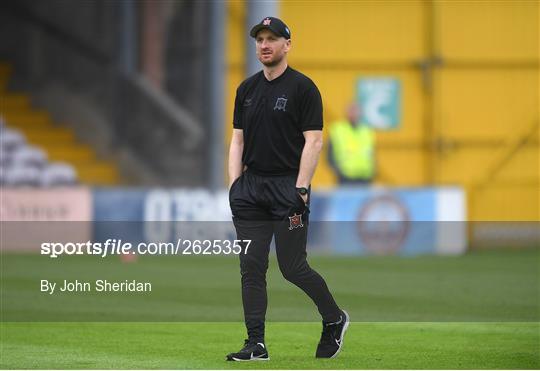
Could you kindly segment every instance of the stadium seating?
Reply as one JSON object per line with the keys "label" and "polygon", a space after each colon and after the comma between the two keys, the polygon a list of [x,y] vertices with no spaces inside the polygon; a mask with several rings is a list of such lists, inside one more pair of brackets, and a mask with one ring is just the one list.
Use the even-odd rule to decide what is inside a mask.
{"label": "stadium seating", "polygon": [[54,123],[48,113],[31,107],[29,95],[24,94],[7,92],[7,85],[11,70],[11,65],[0,63],[0,97],[1,103],[0,134],[0,184],[7,186],[44,186],[44,187],[75,184],[79,183],[100,186],[115,185],[121,183],[121,178],[115,164],[98,158],[94,150],[88,145],[78,142],[71,128]]}
{"label": "stadium seating", "polygon": [[72,185],[77,184],[77,177],[75,169],[70,164],[58,162],[49,162],[45,151],[38,147],[28,144],[24,135],[18,130],[12,129],[7,126],[0,115],[0,185],[17,187],[24,186],[38,187],[41,186],[46,187]]}

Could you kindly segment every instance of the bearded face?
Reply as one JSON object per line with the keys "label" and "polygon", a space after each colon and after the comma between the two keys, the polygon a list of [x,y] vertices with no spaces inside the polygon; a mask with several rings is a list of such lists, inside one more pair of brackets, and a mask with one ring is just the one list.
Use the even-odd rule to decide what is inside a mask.
{"label": "bearded face", "polygon": [[286,40],[284,37],[278,36],[269,30],[265,29],[259,31],[256,37],[256,53],[259,60],[262,64],[268,67],[272,67],[278,65],[286,56],[290,48],[290,40]]}

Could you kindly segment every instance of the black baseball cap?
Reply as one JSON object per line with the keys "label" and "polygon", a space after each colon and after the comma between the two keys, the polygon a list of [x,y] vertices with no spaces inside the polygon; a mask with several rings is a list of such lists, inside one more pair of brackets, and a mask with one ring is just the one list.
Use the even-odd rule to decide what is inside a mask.
{"label": "black baseball cap", "polygon": [[258,32],[263,29],[268,29],[277,35],[285,38],[286,39],[290,39],[291,35],[290,31],[286,24],[281,20],[277,18],[273,17],[265,17],[262,21],[253,27],[250,32],[251,37],[255,38]]}

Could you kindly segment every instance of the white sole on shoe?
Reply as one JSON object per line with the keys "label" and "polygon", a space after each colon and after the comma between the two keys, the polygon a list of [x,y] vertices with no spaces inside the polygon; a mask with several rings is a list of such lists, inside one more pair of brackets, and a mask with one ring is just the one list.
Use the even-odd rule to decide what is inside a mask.
{"label": "white sole on shoe", "polygon": [[341,343],[340,341],[339,347],[335,354],[330,357],[331,358],[335,358],[340,352],[343,346],[344,341],[344,337],[345,333],[347,330],[350,322],[350,318],[348,314],[344,309],[343,312],[345,315],[345,319],[346,321],[344,326],[342,330],[340,338],[341,338]]}
{"label": "white sole on shoe", "polygon": [[245,359],[241,359],[233,357],[231,358],[235,361],[243,362],[260,361],[267,361],[271,359],[269,357],[265,358],[259,358]]}

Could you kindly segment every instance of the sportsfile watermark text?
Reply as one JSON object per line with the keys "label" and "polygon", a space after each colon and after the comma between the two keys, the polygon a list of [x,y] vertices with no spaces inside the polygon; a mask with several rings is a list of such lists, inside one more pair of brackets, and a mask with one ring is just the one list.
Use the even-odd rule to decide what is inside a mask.
{"label": "sportsfile watermark text", "polygon": [[108,239],[103,242],[68,242],[64,243],[56,242],[45,242],[41,244],[41,255],[47,255],[51,258],[56,258],[65,255],[95,255],[104,258],[111,255],[191,255],[215,255],[246,254],[251,243],[251,240],[196,240],[178,239],[176,243],[168,242],[142,242],[135,244],[129,242],[125,242],[120,239]]}

